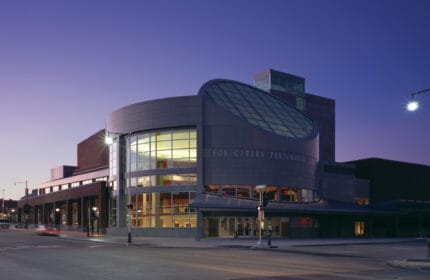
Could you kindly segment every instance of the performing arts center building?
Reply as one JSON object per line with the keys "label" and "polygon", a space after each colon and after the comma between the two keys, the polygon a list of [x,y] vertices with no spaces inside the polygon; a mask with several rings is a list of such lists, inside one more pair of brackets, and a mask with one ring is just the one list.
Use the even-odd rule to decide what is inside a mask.
{"label": "performing arts center building", "polygon": [[[133,104],[114,111],[107,118],[104,132],[110,140],[102,165],[105,171],[97,169],[98,178],[105,178],[90,200],[76,200],[77,223],[83,228],[89,219],[85,208],[95,202],[103,214],[102,231],[108,234],[127,234],[128,229],[136,236],[203,237],[258,237],[260,226],[270,230],[273,237],[330,237],[389,236],[398,235],[401,224],[399,209],[371,207],[372,195],[369,178],[357,177],[354,163],[335,163],[335,101],[305,92],[305,78],[271,70],[255,75],[254,86],[230,80],[217,79],[206,82],[195,95],[166,98]],[[258,212],[261,191],[268,202],[264,209],[264,223],[259,223]],[[418,225],[406,226],[414,236],[417,230],[430,230],[422,218]],[[385,222],[389,220],[393,223],[387,228]],[[93,145],[102,145],[93,140]]]}

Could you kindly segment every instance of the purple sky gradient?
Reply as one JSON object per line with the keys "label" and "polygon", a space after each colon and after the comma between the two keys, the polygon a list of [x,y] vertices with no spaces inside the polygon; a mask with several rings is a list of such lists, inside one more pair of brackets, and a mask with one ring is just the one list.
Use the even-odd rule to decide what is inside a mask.
{"label": "purple sky gradient", "polygon": [[24,194],[24,185],[14,186],[13,182],[28,179],[30,188],[49,180],[50,168],[65,164],[76,165],[76,144],[104,127],[106,116],[115,109],[132,103],[170,96],[195,94],[205,81],[215,78],[226,78],[252,84],[254,74],[270,68],[306,77],[306,92],[336,99],[336,158],[338,162],[370,157],[378,157],[430,165],[430,93],[419,97],[423,109],[412,114],[404,110],[409,93],[430,87],[430,1],[367,1],[363,0],[319,1],[230,1],[64,1],[39,1],[2,0],[0,4],[0,187],[5,189],[5,198],[18,198]]}

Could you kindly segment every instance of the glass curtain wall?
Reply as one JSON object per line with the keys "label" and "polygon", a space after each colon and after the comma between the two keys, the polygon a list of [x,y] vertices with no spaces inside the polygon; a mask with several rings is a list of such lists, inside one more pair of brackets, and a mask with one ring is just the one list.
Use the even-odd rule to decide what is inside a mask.
{"label": "glass curtain wall", "polygon": [[[167,187],[162,191],[147,192],[147,189],[138,191],[139,193],[131,196],[131,202],[133,206],[132,217],[132,227],[152,228],[156,227],[167,228],[183,228],[196,227],[197,216],[193,209],[188,208],[189,203],[195,199],[196,193],[187,191],[179,192],[169,191],[169,187],[175,187],[176,191],[178,186],[195,186],[197,182],[196,168],[197,164],[197,137],[195,128],[176,129],[153,131],[134,134],[126,142],[127,151],[126,156],[126,173],[131,174],[131,178],[126,179],[126,187]],[[147,171],[145,176],[132,176],[140,171]]]}
{"label": "glass curtain wall", "polygon": [[127,157],[127,172],[132,172],[136,171],[162,169],[181,168],[195,168],[197,160],[196,142],[197,142],[195,129],[179,129],[177,130],[167,130],[151,132],[147,132],[136,135],[132,135],[127,144],[130,148]]}
{"label": "glass curtain wall", "polygon": [[196,222],[197,218],[194,209],[191,209],[187,206],[195,199],[196,193],[194,192],[162,192],[145,193],[134,195],[132,197],[132,203],[135,207],[132,213],[132,227],[145,227],[149,228],[160,227],[174,227],[178,228],[191,227],[196,227]]}

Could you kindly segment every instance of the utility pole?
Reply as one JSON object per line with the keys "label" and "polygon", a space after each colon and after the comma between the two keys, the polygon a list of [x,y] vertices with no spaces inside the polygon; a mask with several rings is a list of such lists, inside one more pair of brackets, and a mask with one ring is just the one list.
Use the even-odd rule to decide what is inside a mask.
{"label": "utility pole", "polygon": [[[29,209],[29,203],[28,205],[29,199],[28,182],[27,178],[25,181],[15,181],[14,183],[15,187],[17,184],[25,184],[25,190],[26,204],[24,208],[24,210]],[[28,228],[28,218],[27,216],[24,222],[25,222],[25,227]]]}
{"label": "utility pole", "polygon": [[5,202],[5,198],[4,196],[5,190],[6,189],[2,188],[2,216],[4,216]]}

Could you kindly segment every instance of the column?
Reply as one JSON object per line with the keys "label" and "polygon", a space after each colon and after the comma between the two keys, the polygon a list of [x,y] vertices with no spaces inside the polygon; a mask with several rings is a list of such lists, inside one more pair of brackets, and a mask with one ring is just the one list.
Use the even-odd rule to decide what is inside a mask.
{"label": "column", "polygon": [[104,229],[108,227],[108,216],[109,214],[107,210],[108,209],[107,194],[106,196],[107,191],[106,187],[103,183],[100,188],[99,197],[99,205],[97,206],[99,209],[99,226],[102,234],[103,232],[104,234]]}
{"label": "column", "polygon": [[196,209],[197,215],[196,235],[195,237],[196,241],[199,241],[203,236],[203,217],[202,213],[199,208]]}
{"label": "column", "polygon": [[[125,194],[126,188],[125,183],[126,173],[126,169],[122,163],[127,161],[126,157],[127,151],[130,148],[126,146],[130,142],[124,138],[120,138],[118,142],[117,151],[117,164],[118,176],[117,180],[118,184],[118,194],[116,202],[117,203],[116,208],[116,216],[117,222],[116,220],[117,227],[121,228],[122,227],[126,227],[126,204],[125,200],[126,198]],[[122,148],[123,145],[125,145],[125,149]],[[123,151],[126,151],[124,155]]]}
{"label": "column", "polygon": [[72,205],[72,201],[70,200],[66,200],[66,224],[68,228],[72,228],[73,226],[73,220]]}

